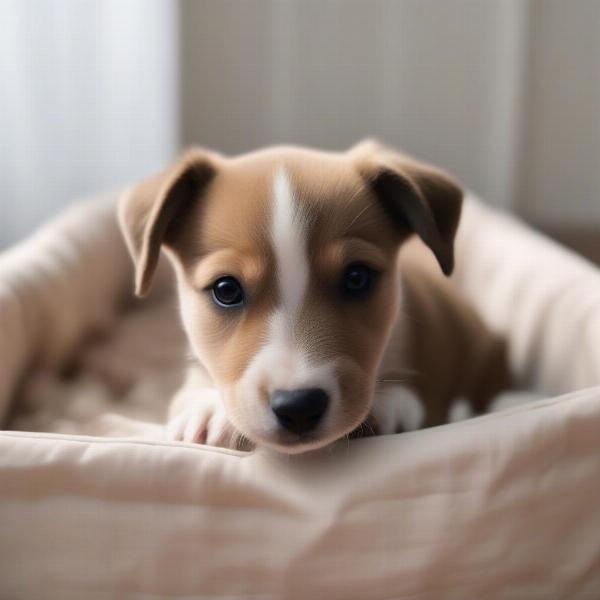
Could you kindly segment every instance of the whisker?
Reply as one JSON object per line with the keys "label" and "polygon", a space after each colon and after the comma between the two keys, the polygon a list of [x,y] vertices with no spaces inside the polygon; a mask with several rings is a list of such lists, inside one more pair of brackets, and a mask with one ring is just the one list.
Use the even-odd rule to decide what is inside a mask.
{"label": "whisker", "polygon": [[[375,203],[371,203],[364,208],[356,215],[348,226],[344,228],[343,235],[347,234],[352,225],[371,208],[376,205]],[[376,225],[378,222],[378,217],[375,215],[364,218],[364,216],[362,222],[364,226],[372,225]]]}
{"label": "whisker", "polygon": [[373,203],[371,202],[364,207],[352,220],[348,226],[346,227],[345,232],[347,232],[362,215],[373,206]]}
{"label": "whisker", "polygon": [[368,419],[361,424],[361,428],[364,427],[365,429],[368,428],[370,432],[373,436],[376,436],[376,432]]}
{"label": "whisker", "polygon": [[347,200],[348,204],[352,202],[357,196],[366,191],[367,191],[367,187],[364,183],[355,188],[355,189],[352,194]]}

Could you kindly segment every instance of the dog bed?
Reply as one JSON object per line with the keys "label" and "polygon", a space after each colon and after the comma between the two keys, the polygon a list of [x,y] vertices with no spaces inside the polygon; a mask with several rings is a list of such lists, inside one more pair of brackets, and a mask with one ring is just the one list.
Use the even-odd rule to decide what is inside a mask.
{"label": "dog bed", "polygon": [[468,198],[458,236],[456,282],[489,325],[507,336],[512,370],[520,386],[536,390],[544,399],[489,415],[423,431],[340,443],[325,454],[279,459],[259,452],[247,453],[162,441],[161,426],[169,396],[179,382],[186,352],[166,271],[147,303],[131,299],[132,269],[116,225],[113,196],[79,203],[28,240],[0,256],[0,409],[7,430],[0,432],[0,598],[108,599],[113,598],[343,598],[348,599],[599,598],[600,582],[600,276],[593,266],[513,220]]}

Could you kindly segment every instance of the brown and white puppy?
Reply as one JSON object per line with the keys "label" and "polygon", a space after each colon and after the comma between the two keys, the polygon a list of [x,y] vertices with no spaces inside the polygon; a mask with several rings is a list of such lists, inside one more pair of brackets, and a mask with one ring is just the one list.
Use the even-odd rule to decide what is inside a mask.
{"label": "brown and white puppy", "polygon": [[[172,403],[167,431],[172,439],[233,446],[241,439],[286,453],[297,453],[321,447],[353,432],[367,421],[383,433],[445,422],[451,402],[460,396],[470,401],[478,413],[504,383],[502,347],[440,273],[453,272],[453,243],[461,212],[462,190],[448,175],[368,140],[341,154],[293,147],[276,147],[230,158],[198,148],[190,151],[170,169],[130,189],[120,203],[119,219],[136,268],[136,294],[148,292],[162,247],[175,269],[183,324],[198,363]],[[399,262],[399,249],[414,232],[423,242]],[[423,257],[427,245],[439,268]],[[490,370],[502,374],[491,379]]]}

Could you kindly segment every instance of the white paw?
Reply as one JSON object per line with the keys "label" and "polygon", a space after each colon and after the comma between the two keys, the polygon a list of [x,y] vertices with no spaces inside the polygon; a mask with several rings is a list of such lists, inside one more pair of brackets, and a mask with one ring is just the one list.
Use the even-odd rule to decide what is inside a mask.
{"label": "white paw", "polygon": [[457,400],[455,400],[450,409],[448,421],[451,423],[459,422],[474,417],[474,412],[468,401],[460,398]]}
{"label": "white paw", "polygon": [[391,434],[403,431],[413,431],[422,427],[425,417],[424,407],[413,392],[400,385],[386,386],[377,391],[371,413],[375,420],[378,432],[382,435]]}
{"label": "white paw", "polygon": [[[165,439],[173,441],[179,441],[225,447],[229,447],[233,443],[234,431],[227,417],[223,406],[216,391],[198,390],[195,394],[193,399],[188,397],[184,400],[177,398],[177,410],[165,426]],[[185,395],[190,396],[192,392],[186,391]]]}

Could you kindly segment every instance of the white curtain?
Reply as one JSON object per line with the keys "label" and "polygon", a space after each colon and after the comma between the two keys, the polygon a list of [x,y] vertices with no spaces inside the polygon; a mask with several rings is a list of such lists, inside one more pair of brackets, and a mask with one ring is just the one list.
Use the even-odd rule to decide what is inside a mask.
{"label": "white curtain", "polygon": [[98,190],[117,186],[162,166],[175,152],[178,136],[177,4],[170,0],[0,0],[0,248],[15,241],[67,202]]}

